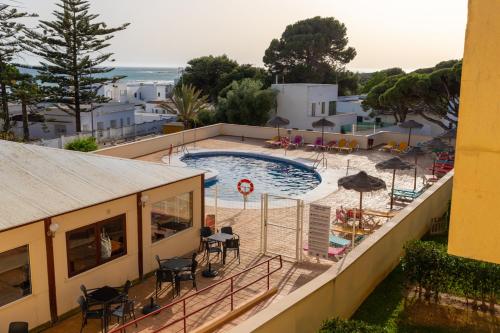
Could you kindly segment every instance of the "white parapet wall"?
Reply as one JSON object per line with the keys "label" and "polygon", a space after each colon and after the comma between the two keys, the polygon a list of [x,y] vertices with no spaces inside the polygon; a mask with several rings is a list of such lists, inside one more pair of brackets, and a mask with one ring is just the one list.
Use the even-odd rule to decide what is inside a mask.
{"label": "white parapet wall", "polygon": [[[259,139],[269,139],[277,135],[277,129],[270,127],[254,126],[231,124],[220,123],[213,125],[187,130],[171,134],[157,136],[155,137],[102,149],[95,153],[99,154],[127,158],[135,158],[164,150],[168,150],[171,145],[175,147],[219,136],[230,136]],[[373,139],[375,146],[391,141],[402,142],[407,142],[408,138],[407,134],[403,133],[385,132],[383,131],[375,134],[367,135],[344,134],[327,132],[324,133],[325,142],[334,141],[338,141],[343,138],[349,141],[356,140],[359,144],[359,149],[368,149],[368,139]],[[316,138],[321,137],[321,131],[294,130],[280,129],[280,135],[293,137],[300,134],[304,139],[306,143],[310,143],[314,142]],[[432,139],[430,137],[420,136],[412,136],[412,144]]]}
{"label": "white parapet wall", "polygon": [[375,232],[328,270],[310,282],[293,292],[268,306],[265,310],[258,313],[230,331],[231,333],[256,332],[260,333],[275,332],[300,333],[317,332],[324,320],[334,317],[349,318],[357,309],[375,288],[398,264],[406,242],[420,238],[429,230],[432,219],[443,215],[447,211],[451,195],[454,172],[450,172],[427,190],[423,195],[402,210],[397,215]]}

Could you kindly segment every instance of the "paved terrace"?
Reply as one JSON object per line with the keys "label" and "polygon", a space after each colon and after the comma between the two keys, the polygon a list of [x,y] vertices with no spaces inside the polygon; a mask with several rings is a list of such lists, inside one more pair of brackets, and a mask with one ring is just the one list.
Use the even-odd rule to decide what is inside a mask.
{"label": "paved terrace", "polygon": [[[213,265],[221,274],[215,279],[198,278],[198,289],[203,288],[223,278],[237,273],[257,263],[269,258],[260,254],[261,227],[260,222],[260,209],[240,209],[218,208],[217,212],[218,218],[217,227],[231,225],[234,231],[241,236],[241,265],[229,255],[229,261],[225,266]],[[225,331],[261,310],[275,300],[281,298],[310,281],[328,269],[335,262],[308,257],[304,252],[304,261],[300,264],[285,260],[283,268],[271,278],[271,286],[278,286],[278,291],[276,295],[260,304],[223,327],[218,331]],[[347,171],[347,165],[349,160],[349,174],[364,170],[370,174],[384,179],[389,187],[392,180],[392,172],[381,172],[375,169],[375,164],[392,157],[390,153],[361,150],[351,154],[326,153],[329,168]],[[241,137],[220,136],[204,140],[188,146],[189,151],[199,148],[206,149],[231,149],[270,153],[277,156],[285,156],[284,149],[266,148],[263,140],[245,138],[242,143]],[[340,189],[315,202],[330,206],[334,209],[340,206],[347,207],[359,207],[359,193]],[[150,320],[145,321],[136,328],[132,326],[127,332],[150,332],[178,318],[182,311],[181,306],[174,306],[171,311],[166,311]],[[229,299],[215,305],[188,319],[189,330],[197,327],[204,323],[225,313],[229,308]],[[141,308],[155,292],[155,279],[150,277],[131,289],[130,295],[136,299],[138,315]],[[213,289],[208,293],[196,297],[188,304],[189,312],[211,302],[228,291],[229,286],[225,284]],[[364,196],[364,208],[387,210],[389,198],[386,190]],[[288,253],[290,245],[295,243],[295,236],[292,232],[288,235],[281,232],[273,236],[273,252]],[[46,331],[52,333],[80,331],[81,317],[78,313]],[[265,290],[265,279],[243,292],[235,298],[237,305],[255,296]],[[288,208],[271,209],[270,215],[284,223],[294,224],[295,210]],[[413,188],[413,171],[397,173],[396,188]],[[287,151],[286,156],[312,160],[316,154],[303,148]],[[244,275],[239,283],[240,286],[263,274],[266,266],[261,268]],[[168,283],[163,289],[158,302],[161,306],[168,303],[173,299]],[[433,163],[429,157],[421,157],[419,161],[418,177],[426,174],[425,169]],[[143,160],[159,162],[169,153],[165,150],[139,158]],[[89,325],[85,327],[84,332],[99,332],[99,321],[89,321]],[[304,212],[304,240],[307,240],[308,226],[308,204]],[[183,284],[181,298],[194,292],[188,282]],[[176,325],[165,332],[182,331],[182,325]],[[206,206],[206,214],[214,213],[214,207]],[[207,264],[204,260],[200,265],[203,270]],[[422,184],[419,179],[418,188]],[[215,256],[211,262],[216,261]],[[402,208],[396,205],[396,209]]]}

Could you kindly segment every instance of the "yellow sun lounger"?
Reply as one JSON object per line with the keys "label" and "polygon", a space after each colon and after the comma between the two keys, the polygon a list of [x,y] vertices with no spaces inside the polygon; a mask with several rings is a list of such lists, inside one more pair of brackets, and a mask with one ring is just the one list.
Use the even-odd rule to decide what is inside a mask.
{"label": "yellow sun lounger", "polygon": [[379,149],[379,151],[386,151],[390,152],[392,149],[396,148],[397,144],[395,141],[389,141],[388,143]]}

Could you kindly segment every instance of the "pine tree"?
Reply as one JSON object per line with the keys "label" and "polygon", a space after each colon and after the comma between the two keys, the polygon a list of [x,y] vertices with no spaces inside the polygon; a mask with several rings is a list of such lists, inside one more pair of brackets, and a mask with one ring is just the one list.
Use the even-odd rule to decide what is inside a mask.
{"label": "pine tree", "polygon": [[26,47],[25,33],[27,30],[25,25],[19,22],[19,19],[30,17],[34,17],[37,15],[19,11],[4,3],[0,3],[0,80],[1,118],[3,121],[3,126],[2,131],[7,133],[10,129],[10,120],[8,104],[9,98],[9,93],[7,88],[16,73],[15,69],[12,65],[12,61],[16,59],[21,52],[25,51]]}
{"label": "pine tree", "polygon": [[[36,114],[33,107],[38,103],[42,101],[44,97],[43,93],[43,89],[40,88],[37,83],[32,76],[25,74],[19,74],[18,80],[14,81],[11,87],[12,93],[12,99],[17,102],[21,104],[23,127],[23,141],[27,142],[30,140],[29,123],[30,116],[36,116]],[[28,113],[28,109],[30,109],[31,113]]]}
{"label": "pine tree", "polygon": [[60,8],[53,12],[55,19],[51,21],[40,21],[40,32],[34,32],[30,33],[34,53],[43,59],[40,64],[38,79],[45,83],[51,100],[59,105],[65,106],[71,114],[75,116],[77,133],[81,131],[81,123],[80,114],[85,111],[82,106],[88,104],[107,102],[107,99],[97,94],[98,87],[117,78],[106,78],[103,74],[111,72],[114,68],[101,66],[105,62],[114,61],[113,54],[103,50],[109,46],[109,42],[113,37],[113,33],[126,29],[128,23],[115,28],[108,28],[104,22],[95,22],[99,15],[89,13],[90,7],[89,1],[81,0],[61,0],[56,5]]}

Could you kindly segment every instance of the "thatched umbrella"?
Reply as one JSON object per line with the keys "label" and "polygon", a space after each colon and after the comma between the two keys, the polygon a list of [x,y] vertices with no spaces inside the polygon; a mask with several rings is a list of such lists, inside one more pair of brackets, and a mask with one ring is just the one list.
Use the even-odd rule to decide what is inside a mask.
{"label": "thatched umbrella", "polygon": [[423,126],[424,125],[413,120],[407,120],[409,121],[405,121],[399,124],[399,127],[409,129],[408,144],[409,147],[411,138],[412,129],[417,128],[422,128]]}
{"label": "thatched umbrella", "polygon": [[[450,150],[451,146],[447,144],[440,139],[439,138],[435,138],[433,139],[428,141],[421,144],[421,147],[425,150],[429,152],[434,152],[445,151]],[[437,157],[434,158],[433,167],[433,176],[434,174],[435,165],[436,159]]]}
{"label": "thatched umbrella", "polygon": [[452,129],[451,129],[442,134],[437,137],[440,139],[448,139],[449,144],[451,144],[451,140],[456,138],[457,132],[456,128]]}
{"label": "thatched umbrella", "polygon": [[414,157],[415,170],[414,175],[414,191],[416,190],[417,174],[417,167],[418,157],[421,156],[425,155],[426,153],[421,147],[417,146],[413,147],[412,147],[406,152],[401,156],[406,157]]}
{"label": "thatched umbrella", "polygon": [[326,119],[327,118],[323,118],[321,119],[316,121],[312,123],[313,128],[317,128],[321,127],[322,129],[322,144],[324,144],[324,128],[327,127],[334,127],[335,125],[334,123]]}
{"label": "thatched umbrella", "polygon": [[288,125],[291,122],[287,119],[276,115],[270,119],[267,123],[269,125],[275,127],[277,127],[278,131],[278,137],[280,137],[280,130],[279,132],[280,126]]}
{"label": "thatched umbrella", "polygon": [[[383,180],[369,175],[366,172],[362,171],[357,174],[343,177],[338,180],[338,186],[344,188],[348,190],[354,190],[360,193],[359,218],[359,222],[360,228],[362,225],[362,204],[363,192],[370,192],[380,190],[386,188],[386,184]],[[355,232],[353,231],[353,239],[352,244],[354,244],[354,240]],[[353,225],[353,229],[355,228],[355,222]]]}
{"label": "thatched umbrella", "polygon": [[386,170],[393,170],[392,185],[391,193],[390,210],[393,210],[394,194],[395,176],[396,170],[407,170],[413,168],[411,164],[406,162],[402,160],[398,157],[395,157],[388,160],[381,162],[377,163],[376,166],[377,169]]}

